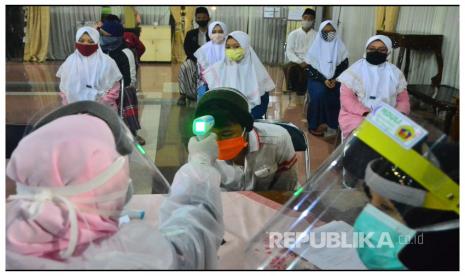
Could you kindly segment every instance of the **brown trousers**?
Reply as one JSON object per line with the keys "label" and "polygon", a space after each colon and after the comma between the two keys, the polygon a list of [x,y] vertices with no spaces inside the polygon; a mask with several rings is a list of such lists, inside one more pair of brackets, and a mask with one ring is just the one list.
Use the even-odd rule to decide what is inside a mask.
{"label": "brown trousers", "polygon": [[289,62],[283,66],[284,73],[286,80],[287,86],[287,90],[296,91],[299,95],[303,95],[306,93],[307,89],[307,71],[298,64],[297,63]]}

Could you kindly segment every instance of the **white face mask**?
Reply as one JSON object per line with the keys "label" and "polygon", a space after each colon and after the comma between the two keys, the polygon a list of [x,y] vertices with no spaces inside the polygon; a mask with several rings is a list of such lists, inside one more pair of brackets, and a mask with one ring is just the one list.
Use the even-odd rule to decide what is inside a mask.
{"label": "white face mask", "polygon": [[214,43],[219,44],[223,42],[224,41],[224,37],[225,37],[223,33],[215,33],[210,36],[210,38],[213,42]]}
{"label": "white face mask", "polygon": [[312,21],[302,20],[302,27],[305,29],[310,29],[313,25],[314,21]]}

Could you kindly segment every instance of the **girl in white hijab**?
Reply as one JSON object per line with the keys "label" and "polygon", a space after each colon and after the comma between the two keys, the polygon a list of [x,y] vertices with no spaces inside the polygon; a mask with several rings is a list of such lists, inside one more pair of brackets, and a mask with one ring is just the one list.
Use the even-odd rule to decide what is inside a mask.
{"label": "girl in white hijab", "polygon": [[226,40],[225,49],[225,57],[222,61],[218,62],[206,69],[204,77],[209,89],[220,87],[230,87],[238,90],[247,97],[249,105],[252,114],[255,119],[262,118],[266,112],[269,100],[269,92],[276,88],[274,83],[267,71],[250,45],[249,36],[245,33],[240,31],[231,32]]}
{"label": "girl in white hijab", "polygon": [[199,78],[197,92],[197,100],[201,100],[200,99],[208,89],[204,77],[205,70],[210,66],[217,62],[224,60],[225,54],[225,46],[226,36],[228,32],[227,27],[223,22],[218,21],[214,21],[209,25],[208,30],[208,34],[210,41],[206,43],[197,50],[194,55],[197,59],[197,64],[199,72]]}
{"label": "girl in white hijab", "polygon": [[106,104],[116,109],[116,100],[119,96],[120,86],[119,82],[122,76],[114,60],[110,57],[103,53],[99,45],[99,33],[96,29],[89,27],[82,27],[76,32],[75,43],[76,50],[65,61],[60,67],[57,73],[57,77],[60,78],[60,88],[63,104],[86,100],[98,101]]}
{"label": "girl in white hijab", "polygon": [[407,90],[407,82],[401,70],[391,63],[387,61],[388,56],[392,53],[392,43],[389,37],[382,35],[377,35],[368,39],[365,46],[366,50],[364,57],[356,62],[347,70],[338,77],[338,81],[342,83],[341,90],[341,110],[339,116],[339,121],[343,136],[346,137],[363,121],[364,117],[382,102],[389,104],[404,114],[408,114],[410,110],[409,98]]}
{"label": "girl in white hijab", "polygon": [[339,90],[340,84],[336,82],[336,78],[348,67],[348,52],[342,40],[336,35],[337,29],[330,19],[321,23],[316,37],[306,56],[306,61],[309,65],[309,74],[308,89],[310,101],[308,105],[307,114],[308,128],[310,133],[317,136],[323,136],[325,127],[332,128],[334,133],[338,126],[338,115],[340,107],[339,96]]}
{"label": "girl in white hijab", "polygon": [[206,43],[197,50],[193,55],[197,58],[197,62],[201,70],[201,74],[207,68],[211,65],[215,63],[224,59],[225,55],[225,38],[228,33],[227,26],[222,22],[218,21],[214,21],[209,25],[208,30],[208,36],[210,37],[210,41]]}

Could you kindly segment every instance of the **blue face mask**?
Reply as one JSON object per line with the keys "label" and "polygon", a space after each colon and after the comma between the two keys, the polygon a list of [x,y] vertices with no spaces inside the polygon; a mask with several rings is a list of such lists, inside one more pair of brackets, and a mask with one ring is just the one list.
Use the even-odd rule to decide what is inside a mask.
{"label": "blue face mask", "polygon": [[100,45],[102,49],[104,52],[111,51],[117,48],[122,44],[124,38],[120,37],[104,36],[100,36]]}
{"label": "blue face mask", "polygon": [[365,236],[372,236],[368,239],[374,247],[366,245],[357,247],[357,251],[360,258],[364,264],[368,269],[385,270],[403,270],[407,268],[398,260],[398,255],[403,248],[408,245],[410,241],[415,235],[416,231],[406,226],[378,209],[371,204],[367,204],[354,223],[353,232],[364,233]]}

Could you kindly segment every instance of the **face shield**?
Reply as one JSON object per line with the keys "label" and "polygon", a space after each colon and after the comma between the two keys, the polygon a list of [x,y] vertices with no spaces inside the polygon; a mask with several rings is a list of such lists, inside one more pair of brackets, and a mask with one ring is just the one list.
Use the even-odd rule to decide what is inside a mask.
{"label": "face shield", "polygon": [[458,269],[459,245],[459,230],[458,145],[449,143],[446,136],[436,129],[426,124],[420,125],[407,118],[390,106],[384,105],[371,113],[358,129],[343,144],[339,146],[306,184],[295,192],[293,196],[262,230],[251,239],[246,249],[247,268],[279,270],[292,269],[356,270],[373,269],[377,270],[430,269]]}
{"label": "face shield", "polygon": [[78,114],[88,114],[99,118],[106,122],[110,129],[113,135],[118,153],[128,157],[130,173],[130,181],[128,189],[126,201],[129,201],[133,193],[140,193],[167,194],[169,191],[169,183],[155,165],[153,161],[148,157],[143,147],[138,144],[127,127],[114,111],[102,105],[92,101],[81,101],[57,108],[54,106],[43,106],[31,117],[25,131],[25,135],[58,118],[69,115]]}

